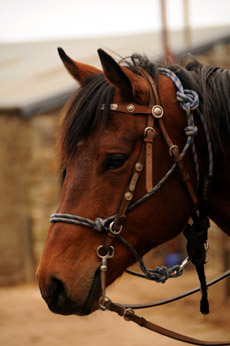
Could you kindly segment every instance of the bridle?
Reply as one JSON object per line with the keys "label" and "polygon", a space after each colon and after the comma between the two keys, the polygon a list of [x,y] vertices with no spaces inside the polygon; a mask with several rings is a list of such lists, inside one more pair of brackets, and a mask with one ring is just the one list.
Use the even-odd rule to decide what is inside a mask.
{"label": "bridle", "polygon": [[[139,263],[143,274],[134,273],[128,270],[129,273],[159,282],[165,282],[168,278],[182,275],[186,264],[190,259],[202,273],[198,273],[201,283],[201,288],[196,289],[186,295],[191,294],[201,289],[205,307],[203,313],[208,313],[207,287],[214,282],[206,284],[205,278],[202,283],[203,268],[205,261],[205,255],[207,248],[207,230],[209,226],[206,209],[209,187],[212,175],[213,167],[213,157],[207,125],[203,116],[198,110],[199,100],[197,93],[191,90],[184,90],[182,85],[178,78],[172,71],[161,68],[159,69],[160,73],[172,79],[178,89],[177,98],[187,115],[187,125],[185,132],[187,139],[185,146],[180,154],[178,146],[173,143],[164,125],[163,118],[164,112],[160,100],[156,86],[150,74],[142,68],[138,68],[139,74],[143,76],[147,82],[149,87],[149,106],[134,103],[116,104],[110,104],[110,111],[134,115],[143,115],[147,117],[146,126],[143,133],[143,141],[131,174],[131,178],[122,198],[118,212],[114,215],[105,219],[97,218],[95,221],[79,216],[61,213],[51,214],[50,222],[61,222],[79,225],[88,227],[100,232],[106,232],[106,237],[104,243],[97,248],[97,255],[101,261],[100,269],[101,277],[101,296],[99,300],[99,305],[102,310],[108,310],[116,312],[127,320],[132,320],[140,325],[172,338],[185,342],[198,345],[230,345],[230,342],[207,342],[198,340],[167,330],[152,323],[138,316],[134,313],[133,309],[137,307],[113,303],[106,295],[106,283],[107,261],[114,256],[115,251],[113,245],[114,239],[120,240],[131,252]],[[148,269],[141,258],[131,244],[129,243],[121,236],[122,228],[125,222],[127,213],[136,207],[157,192],[164,183],[174,171],[176,167],[179,167],[182,179],[193,202],[195,207],[194,218],[194,222],[193,226],[187,225],[185,235],[188,240],[188,252],[189,256],[183,261],[181,265],[177,265],[172,268],[158,267],[154,270]],[[183,158],[191,146],[196,174],[197,183],[200,182],[198,162],[194,140],[194,136],[198,130],[194,123],[193,112],[196,109],[203,125],[207,143],[209,160],[208,163],[208,173],[205,182],[202,197],[202,201],[206,200],[205,206],[199,211],[199,216],[196,211],[200,202],[192,185],[190,177],[183,163]],[[152,148],[154,139],[156,135],[154,125],[157,120],[162,134],[169,149],[169,154],[174,161],[173,165],[161,180],[153,187],[152,170]],[[136,201],[132,203],[138,181],[145,167],[146,176],[146,194]],[[221,278],[217,278],[216,282],[230,274],[229,270]],[[194,246],[198,246],[200,253],[194,252]],[[100,110],[104,111],[104,105],[102,105]],[[176,300],[174,296],[171,301]],[[145,306],[141,304],[142,309]],[[201,235],[201,227],[203,231]]]}

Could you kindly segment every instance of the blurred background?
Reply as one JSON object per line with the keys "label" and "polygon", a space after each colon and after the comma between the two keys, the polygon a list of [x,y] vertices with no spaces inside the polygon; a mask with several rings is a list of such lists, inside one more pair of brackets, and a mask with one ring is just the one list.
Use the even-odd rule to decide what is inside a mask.
{"label": "blurred background", "polygon": [[[180,61],[181,57],[189,52],[194,55],[203,63],[230,69],[230,0],[224,0],[109,0],[6,0],[0,0],[0,166],[0,286],[5,286],[34,281],[36,268],[47,234],[50,214],[56,210],[59,193],[59,177],[56,165],[56,151],[55,144],[56,132],[60,122],[60,112],[67,99],[78,86],[67,73],[57,54],[57,47],[61,46],[68,54],[76,60],[100,67],[96,49],[102,48],[108,51],[116,58],[120,56],[128,56],[135,52],[147,54],[152,59],[164,58],[169,61]],[[229,266],[229,240],[214,225],[211,234],[212,239],[210,259],[213,255],[216,271],[221,272]],[[151,263],[169,261],[168,252],[180,253],[183,240],[179,239],[151,253],[147,258]],[[229,296],[229,288],[225,285],[223,289],[223,297]]]}

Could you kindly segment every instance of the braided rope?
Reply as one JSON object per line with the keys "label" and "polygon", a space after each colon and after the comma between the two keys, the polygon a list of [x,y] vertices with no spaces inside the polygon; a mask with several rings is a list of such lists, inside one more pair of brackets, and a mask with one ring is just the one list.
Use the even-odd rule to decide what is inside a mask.
{"label": "braided rope", "polygon": [[104,232],[104,231],[108,232],[109,228],[104,225],[109,224],[114,220],[115,216],[115,215],[105,219],[103,219],[99,217],[94,220],[71,214],[63,213],[55,213],[51,214],[50,219],[49,221],[52,223],[59,222],[72,224],[91,228],[98,232]]}
{"label": "braided rope", "polygon": [[200,178],[198,159],[195,146],[194,137],[197,133],[197,127],[195,127],[193,112],[193,111],[197,109],[199,105],[199,99],[198,95],[195,91],[188,89],[184,89],[179,79],[174,72],[164,68],[160,68],[159,70],[161,74],[162,74],[170,78],[176,86],[178,90],[177,93],[177,99],[180,104],[181,108],[185,111],[187,118],[187,122],[188,126],[185,128],[185,132],[187,136],[191,136],[191,149],[193,154],[193,158],[195,167],[197,183],[198,186]]}
{"label": "braided rope", "polygon": [[127,273],[132,275],[138,277],[157,282],[158,283],[165,283],[166,280],[170,278],[175,278],[180,276],[183,274],[183,270],[180,270],[180,265],[174,265],[173,267],[169,268],[162,266],[157,267],[154,269],[147,269],[147,274],[143,274],[131,271],[132,270],[126,270]]}

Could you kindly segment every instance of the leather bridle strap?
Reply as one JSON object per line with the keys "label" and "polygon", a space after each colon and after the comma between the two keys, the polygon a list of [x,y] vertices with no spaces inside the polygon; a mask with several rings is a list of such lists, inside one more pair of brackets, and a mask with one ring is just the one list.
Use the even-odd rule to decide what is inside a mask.
{"label": "leather bridle strap", "polygon": [[[162,119],[163,111],[157,89],[152,77],[148,72],[143,69],[139,67],[138,69],[142,76],[145,78],[149,85],[150,97],[150,107],[155,103],[156,107],[152,107],[152,114],[148,114],[147,127],[149,130],[153,128],[154,123],[154,117],[159,121],[159,125],[164,138],[169,148],[169,153],[179,168],[181,173],[182,179],[185,184],[190,195],[195,205],[199,203],[195,192],[192,186],[190,176],[185,168],[183,163],[181,154],[179,152],[179,148],[175,145],[174,145],[167,132]],[[153,139],[155,135],[155,130],[153,129],[152,132],[148,130],[148,133],[144,140],[146,143],[146,188],[147,192],[151,192],[153,187],[152,180],[152,147]]]}
{"label": "leather bridle strap", "polygon": [[[127,188],[126,189],[122,200],[120,206],[118,213],[116,215],[111,227],[110,228],[110,232],[106,235],[111,238],[111,232],[112,234],[112,238],[113,238],[119,234],[125,221],[126,217],[127,210],[133,198],[137,183],[141,175],[144,166],[145,156],[145,152],[143,144],[142,143],[138,157],[134,165],[132,176]],[[107,242],[106,241],[106,245],[102,246],[106,249],[112,244]]]}
{"label": "leather bridle strap", "polygon": [[214,341],[214,342],[198,340],[172,331],[157,325],[151,322],[146,320],[146,319],[135,314],[133,310],[129,308],[126,309],[126,308],[119,304],[113,303],[113,302],[109,300],[104,302],[104,306],[109,310],[117,313],[118,315],[123,316],[126,321],[131,321],[137,324],[142,327],[146,328],[150,330],[173,339],[176,340],[195,345],[208,346],[215,346],[230,345],[230,342]]}
{"label": "leather bridle strap", "polygon": [[[138,70],[147,82],[149,86],[149,106],[152,107],[152,112],[147,115],[147,125],[145,130],[144,141],[146,149],[146,158],[145,162],[146,176],[146,189],[147,193],[151,192],[153,188],[153,157],[152,153],[153,141],[155,137],[154,120],[155,114],[155,110],[154,106],[156,105],[156,107],[160,104],[160,102],[158,94],[157,89],[153,80],[149,73],[142,68],[138,67]],[[163,109],[162,112],[163,114]]]}
{"label": "leather bridle strap", "polygon": [[159,125],[162,133],[169,148],[169,153],[180,170],[182,179],[186,186],[195,206],[198,204],[198,200],[195,192],[192,186],[191,181],[190,175],[188,173],[183,163],[183,160],[181,154],[179,153],[179,149],[177,145],[174,145],[169,136],[166,130],[162,119],[160,117],[159,121]]}
{"label": "leather bridle strap", "polygon": [[[144,136],[144,141],[146,149],[145,172],[146,170],[146,189],[147,193],[151,192],[153,188],[153,183],[152,179],[153,175],[153,161],[152,148],[154,139],[156,134],[154,127],[154,119],[158,120],[161,131],[166,143],[169,148],[169,153],[180,170],[182,179],[185,184],[191,198],[196,207],[198,203],[198,199],[191,183],[191,179],[184,165],[182,156],[179,152],[178,146],[174,144],[169,136],[164,124],[162,117],[164,113],[161,104],[157,89],[153,79],[149,73],[143,69],[139,67],[138,70],[139,72],[147,82],[149,86],[149,104],[148,106],[136,104],[135,103],[129,104],[111,104],[110,107],[111,110],[116,112],[127,113],[135,115],[147,115],[147,123]],[[104,109],[104,104],[101,108]]]}
{"label": "leather bridle strap", "polygon": [[[146,178],[146,189],[149,194],[152,190],[153,186],[152,178],[153,174],[152,169],[153,165],[152,150],[153,141],[155,137],[154,123],[155,111],[156,103],[159,104],[159,99],[155,84],[151,76],[147,72],[140,68],[139,67],[139,71],[144,78],[147,82],[149,86],[149,106],[140,105],[136,104],[130,104],[122,105],[118,104],[117,107],[114,104],[109,107],[116,111],[121,111],[122,108],[124,113],[141,114],[147,115],[147,122],[146,127],[144,133],[144,137],[143,141],[145,145],[141,146],[140,151],[138,157],[134,166],[133,173],[129,184],[124,194],[120,207],[119,211],[115,218],[114,222],[110,230],[112,232],[112,236],[119,234],[124,223],[126,217],[126,213],[131,201],[133,198],[136,187],[137,182],[142,172],[144,166],[145,164]],[[111,245],[112,241],[108,242],[106,239],[106,247],[105,245],[102,247],[106,248]]]}
{"label": "leather bridle strap", "polygon": [[[156,86],[150,74],[144,70],[139,68],[139,70],[143,76],[147,81],[149,85],[150,95],[150,105],[151,101],[156,103],[155,109],[153,106],[152,111],[153,117],[150,115],[148,115],[148,122],[152,123],[151,122],[151,118],[154,119],[154,117],[158,119],[160,128],[164,138],[169,148],[169,153],[179,168],[181,173],[182,179],[185,184],[190,195],[195,205],[199,203],[195,192],[192,186],[190,176],[185,168],[183,163],[181,154],[179,152],[179,148],[175,145],[173,143],[167,132],[162,119],[163,114],[163,110],[157,90]],[[144,141],[151,143],[146,145],[146,170],[147,174],[146,179],[146,189],[149,193],[152,189],[152,143],[155,134],[155,130],[153,135],[151,136],[149,141],[146,137]],[[151,161],[150,158],[148,163],[147,157],[150,157],[151,157]],[[151,175],[151,181],[149,180]],[[150,172],[148,175],[148,171]]]}

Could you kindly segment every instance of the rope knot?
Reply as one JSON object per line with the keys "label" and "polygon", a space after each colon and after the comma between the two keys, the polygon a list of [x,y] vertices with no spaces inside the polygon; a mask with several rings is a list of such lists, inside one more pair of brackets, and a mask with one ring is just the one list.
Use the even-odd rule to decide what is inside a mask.
{"label": "rope knot", "polygon": [[99,217],[95,219],[95,226],[92,228],[98,232],[102,232],[103,231],[105,226],[104,224],[104,220],[101,218]]}
{"label": "rope knot", "polygon": [[184,91],[183,92],[177,91],[177,99],[180,103],[181,106],[183,110],[187,112],[188,110],[191,112],[198,108],[199,104],[199,99],[198,95],[195,91],[188,89],[184,89]]}
{"label": "rope knot", "polygon": [[156,267],[154,271],[155,277],[155,281],[158,282],[165,283],[165,281],[169,278],[169,274],[168,269],[164,266],[159,266],[161,267]]}
{"label": "rope knot", "polygon": [[184,130],[186,135],[189,136],[193,136],[197,135],[198,131],[198,128],[195,126],[186,126]]}

